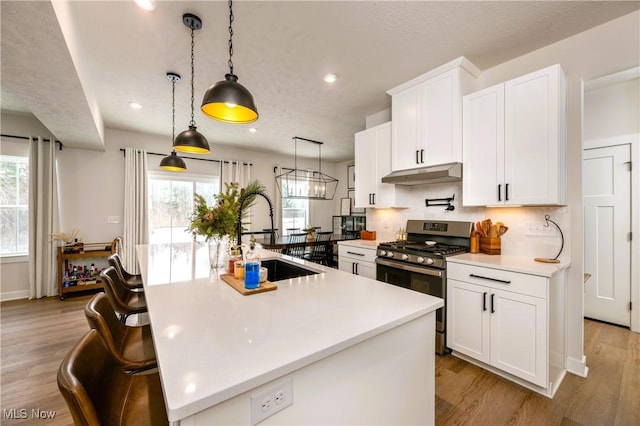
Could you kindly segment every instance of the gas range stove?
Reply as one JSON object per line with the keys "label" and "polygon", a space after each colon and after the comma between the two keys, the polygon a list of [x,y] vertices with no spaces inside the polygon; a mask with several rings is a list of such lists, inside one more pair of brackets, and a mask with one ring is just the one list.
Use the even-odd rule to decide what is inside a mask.
{"label": "gas range stove", "polygon": [[[409,220],[406,227],[407,233],[406,241],[393,241],[381,243],[377,246],[376,271],[376,280],[440,298],[446,300],[446,257],[469,251],[469,240],[472,222],[451,221]],[[446,346],[446,304],[442,307],[436,310],[435,326],[436,330],[435,345],[437,353],[442,354],[449,352]]]}
{"label": "gas range stove", "polygon": [[469,236],[471,228],[471,222],[438,221],[418,220],[408,220],[407,225],[407,241],[392,241],[380,243],[377,248],[377,257],[417,265],[428,266],[434,268],[444,269],[446,265],[445,258],[451,255],[469,252]]}

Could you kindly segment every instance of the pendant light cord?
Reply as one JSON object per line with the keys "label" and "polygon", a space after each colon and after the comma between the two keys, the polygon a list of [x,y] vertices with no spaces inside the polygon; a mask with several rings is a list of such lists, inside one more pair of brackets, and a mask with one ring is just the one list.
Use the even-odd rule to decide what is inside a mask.
{"label": "pendant light cord", "polygon": [[[175,83],[176,83],[175,79],[176,78],[172,79],[172,144],[175,139]],[[173,151],[175,152],[175,148]]]}
{"label": "pendant light cord", "polygon": [[233,50],[233,46],[232,42],[233,32],[232,24],[234,20],[234,16],[232,10],[232,0],[229,0],[229,40],[228,44],[229,48],[229,56],[228,65],[230,69],[230,74],[233,74],[233,64],[232,60]]}
{"label": "pendant light cord", "polygon": [[190,126],[195,126],[194,115],[194,29],[192,26],[191,31],[191,117]]}

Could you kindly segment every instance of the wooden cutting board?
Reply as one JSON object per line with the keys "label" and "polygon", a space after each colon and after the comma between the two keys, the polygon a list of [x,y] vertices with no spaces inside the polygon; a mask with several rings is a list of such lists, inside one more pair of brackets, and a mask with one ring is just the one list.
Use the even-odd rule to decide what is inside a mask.
{"label": "wooden cutting board", "polygon": [[277,285],[271,282],[267,281],[260,283],[259,287],[255,289],[246,289],[244,286],[244,281],[238,279],[232,274],[221,274],[220,278],[227,283],[236,290],[243,295],[248,295],[275,290],[277,289]]}

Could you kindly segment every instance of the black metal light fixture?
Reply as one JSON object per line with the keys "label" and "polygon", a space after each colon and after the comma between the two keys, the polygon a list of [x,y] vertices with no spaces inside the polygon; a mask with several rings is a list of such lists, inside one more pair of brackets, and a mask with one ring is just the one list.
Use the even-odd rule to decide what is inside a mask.
{"label": "black metal light fixture", "polygon": [[[183,172],[187,170],[186,165],[183,159],[179,157],[174,149],[170,155],[163,158],[160,163],[160,168],[170,171]],[[175,138],[175,84],[180,81],[181,77],[177,73],[168,72],[166,75],[167,79],[172,82],[172,143]]]}
{"label": "black metal light fixture", "polygon": [[209,87],[204,95],[201,108],[202,112],[212,118],[224,122],[241,124],[255,122],[258,118],[258,112],[252,94],[242,85],[238,81],[238,77],[234,74],[232,58],[233,52],[232,38],[233,34],[232,23],[234,19],[232,8],[232,0],[229,0],[229,57],[228,64],[230,72],[225,75],[225,80],[219,81]]}
{"label": "black metal light fixture", "polygon": [[[295,146],[294,157],[294,169],[288,169],[283,168],[284,172],[275,177],[276,182],[282,197],[283,198],[302,199],[325,200],[333,200],[339,180],[321,172],[321,146],[323,142],[316,141],[299,137],[294,137]],[[319,166],[318,171],[297,168],[297,140],[313,143],[318,145],[319,153]]]}
{"label": "black metal light fixture", "polygon": [[210,152],[209,144],[206,138],[200,133],[196,129],[194,118],[194,31],[202,28],[202,22],[198,16],[189,13],[183,14],[183,22],[191,31],[191,119],[188,129],[180,133],[173,141],[173,146],[177,151],[200,154],[205,154]]}

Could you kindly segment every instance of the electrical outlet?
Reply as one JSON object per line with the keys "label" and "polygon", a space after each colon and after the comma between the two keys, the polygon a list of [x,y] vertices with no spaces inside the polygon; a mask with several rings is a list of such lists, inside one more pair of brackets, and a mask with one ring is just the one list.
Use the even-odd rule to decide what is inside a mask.
{"label": "electrical outlet", "polygon": [[112,224],[118,224],[120,221],[120,217],[118,216],[107,216],[107,223]]}
{"label": "electrical outlet", "polygon": [[292,377],[285,380],[256,393],[251,396],[251,424],[254,425],[262,421],[285,408],[293,404],[293,396]]}
{"label": "electrical outlet", "polygon": [[530,222],[526,224],[527,228],[526,235],[535,236],[550,237],[554,237],[558,234],[555,228],[551,226],[547,226],[543,223],[535,222]]}

